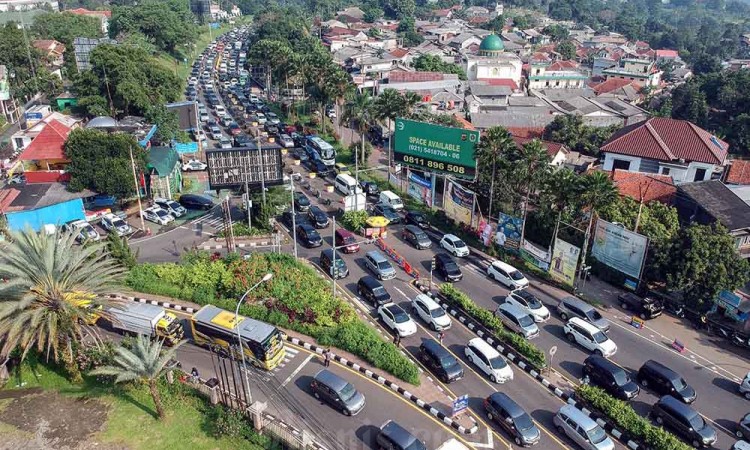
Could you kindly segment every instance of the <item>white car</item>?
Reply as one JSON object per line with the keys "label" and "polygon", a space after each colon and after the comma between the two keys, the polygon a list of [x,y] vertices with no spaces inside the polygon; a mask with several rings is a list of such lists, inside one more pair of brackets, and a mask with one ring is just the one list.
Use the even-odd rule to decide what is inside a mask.
{"label": "white car", "polygon": [[269,112],[266,114],[267,120],[270,124],[277,125],[280,123],[280,119],[276,114],[272,112]]}
{"label": "white car", "polygon": [[185,208],[177,202],[173,200],[161,198],[155,198],[154,203],[171,214],[176,218],[185,215],[187,212],[186,208]]}
{"label": "white car", "polygon": [[470,252],[468,247],[461,239],[456,236],[452,234],[447,234],[443,236],[440,242],[440,246],[450,253],[457,257],[463,257],[468,256]]}
{"label": "white car", "polygon": [[528,287],[529,283],[525,276],[519,271],[512,266],[501,261],[498,260],[493,262],[487,269],[487,276],[499,282],[510,289],[518,289]]}
{"label": "white car", "polygon": [[498,351],[489,344],[480,338],[472,338],[465,348],[465,354],[468,360],[488,376],[493,383],[504,383],[514,378],[513,371],[506,361]]}
{"label": "white car", "polygon": [[93,226],[84,220],[75,220],[62,225],[62,230],[66,232],[74,233],[76,242],[81,243],[89,240],[96,241],[100,240],[100,236],[93,227]]}
{"label": "white car", "polygon": [[418,316],[429,325],[432,330],[437,331],[446,330],[450,328],[452,324],[451,318],[443,308],[434,300],[429,296],[425,294],[419,294],[411,301],[413,313]]}
{"label": "white car", "polygon": [[391,302],[380,306],[378,309],[378,315],[388,328],[396,332],[401,337],[411,336],[417,332],[417,328],[416,324],[403,309],[394,303]]}
{"label": "white car", "polygon": [[257,112],[255,115],[257,122],[262,125],[266,123],[267,121],[266,115],[261,112]]}
{"label": "white car", "polygon": [[201,161],[196,159],[192,159],[185,162],[182,166],[182,171],[202,171],[207,169],[207,165]]}
{"label": "white car", "polygon": [[214,114],[218,117],[223,117],[226,113],[226,109],[221,105],[216,105],[214,110]]}
{"label": "white car", "polygon": [[220,140],[219,139],[218,147],[222,149],[231,149],[232,147],[232,141],[226,137],[222,136]]}
{"label": "white car", "polygon": [[210,118],[209,114],[205,111],[201,111],[199,115],[199,120],[204,123],[208,122],[210,119]]}
{"label": "white car", "polygon": [[156,223],[160,225],[165,225],[173,221],[174,217],[170,215],[167,211],[158,206],[152,206],[142,211],[143,218],[152,222]]}
{"label": "white car", "polygon": [[194,137],[197,142],[206,142],[207,140],[206,134],[201,130],[194,130],[193,133]]}
{"label": "white car", "polygon": [[101,226],[110,233],[115,232],[120,236],[124,236],[131,233],[133,230],[127,222],[118,216],[112,213],[107,213],[102,217],[101,222]]}
{"label": "white car", "polygon": [[506,296],[504,302],[514,305],[522,309],[533,318],[535,322],[546,322],[550,317],[550,311],[544,306],[540,300],[526,289],[515,289]]}
{"label": "white car", "polygon": [[293,148],[294,146],[294,142],[292,138],[288,135],[287,134],[283,134],[279,136],[279,143],[282,147],[287,148]]}
{"label": "white car", "polygon": [[570,342],[574,342],[590,351],[594,353],[608,358],[614,355],[617,350],[616,344],[603,332],[595,326],[577,317],[573,317],[564,325],[564,333]]}

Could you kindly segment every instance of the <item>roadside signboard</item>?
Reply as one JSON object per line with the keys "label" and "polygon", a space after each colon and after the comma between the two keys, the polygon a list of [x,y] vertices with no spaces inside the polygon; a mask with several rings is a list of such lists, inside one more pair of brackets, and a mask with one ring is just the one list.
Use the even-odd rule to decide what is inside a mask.
{"label": "roadside signboard", "polygon": [[259,190],[263,183],[267,187],[283,184],[282,159],[280,146],[274,145],[262,145],[260,150],[246,147],[226,149],[213,149],[206,152],[206,158],[209,186],[211,190],[226,189],[233,189],[243,186],[246,181],[253,190]]}
{"label": "roadside signboard", "polygon": [[549,273],[553,279],[569,286],[573,286],[574,282],[575,274],[580,254],[581,249],[559,238],[556,238],[553,249]]}
{"label": "roadside signboard", "polygon": [[474,180],[476,173],[475,145],[479,143],[479,131],[448,127],[398,118],[395,124],[395,134],[394,157],[396,163],[400,163],[429,172],[449,174],[455,177]]}
{"label": "roadside signboard", "polygon": [[596,224],[591,255],[600,262],[635,279],[640,279],[648,245],[647,237],[624,228],[620,225],[599,219]]}
{"label": "roadside signboard", "polygon": [[452,410],[452,416],[455,416],[461,412],[467,409],[469,405],[469,399],[468,395],[463,395],[458,397],[453,401]]}

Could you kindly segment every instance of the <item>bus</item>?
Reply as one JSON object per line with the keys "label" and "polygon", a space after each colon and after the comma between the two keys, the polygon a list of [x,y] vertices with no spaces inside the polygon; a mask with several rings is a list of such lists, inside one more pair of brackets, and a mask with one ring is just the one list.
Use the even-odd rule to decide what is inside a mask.
{"label": "bus", "polygon": [[333,166],[336,162],[336,151],[332,146],[320,137],[314,135],[306,137],[305,145],[307,153],[312,159],[316,155],[326,166]]}
{"label": "bus", "polygon": [[282,362],[285,356],[282,333],[275,326],[253,319],[240,316],[212,305],[206,305],[191,317],[191,325],[194,342],[200,345],[236,359],[240,359],[239,349],[237,343],[237,331],[238,327],[242,342],[242,346],[245,356],[253,365],[266,370],[273,370]]}

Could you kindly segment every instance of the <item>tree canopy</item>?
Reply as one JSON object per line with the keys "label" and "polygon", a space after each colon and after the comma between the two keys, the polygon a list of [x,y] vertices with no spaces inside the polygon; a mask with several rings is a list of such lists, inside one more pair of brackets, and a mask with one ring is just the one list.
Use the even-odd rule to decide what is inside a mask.
{"label": "tree canopy", "polygon": [[599,149],[604,142],[617,130],[617,126],[603,127],[597,127],[585,125],[582,118],[576,115],[559,115],[545,128],[544,135],[544,139],[554,142],[563,143],[568,149],[590,155],[595,156],[599,153]]}
{"label": "tree canopy", "polygon": [[458,75],[460,80],[466,80],[466,73],[461,67],[456,64],[443,61],[439,56],[433,55],[421,55],[412,62],[415,69],[421,71],[446,73]]}
{"label": "tree canopy", "polygon": [[124,37],[133,32],[141,33],[151,39],[158,48],[169,53],[174,53],[178,50],[187,50],[179,47],[186,45],[192,45],[197,37],[198,30],[194,22],[193,14],[188,8],[188,3],[175,0],[145,0],[133,6],[114,7],[109,27],[110,35],[115,37],[120,36]]}
{"label": "tree canopy", "polygon": [[61,13],[53,12],[45,12],[34,17],[34,21],[31,28],[31,33],[41,39],[53,39],[63,43],[71,54],[73,53],[73,40],[77,37],[83,37],[94,38],[101,37],[103,33],[99,19],[92,17],[74,14],[66,12]]}

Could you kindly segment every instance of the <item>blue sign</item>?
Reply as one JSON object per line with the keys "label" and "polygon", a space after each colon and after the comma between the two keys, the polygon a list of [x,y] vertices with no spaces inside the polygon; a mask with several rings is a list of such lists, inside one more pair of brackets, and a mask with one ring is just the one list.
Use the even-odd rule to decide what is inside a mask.
{"label": "blue sign", "polygon": [[523,218],[511,216],[501,212],[498,218],[498,224],[496,236],[496,241],[498,245],[507,249],[510,250],[518,251],[520,247],[521,232],[523,224]]}
{"label": "blue sign", "polygon": [[468,395],[462,395],[457,398],[453,401],[452,410],[452,415],[454,416],[463,411],[467,409],[469,405],[469,399]]}
{"label": "blue sign", "polygon": [[198,151],[198,142],[180,143],[175,142],[174,147],[178,154],[190,153],[194,153]]}
{"label": "blue sign", "polygon": [[44,115],[40,112],[25,112],[24,116],[26,120],[42,120]]}

